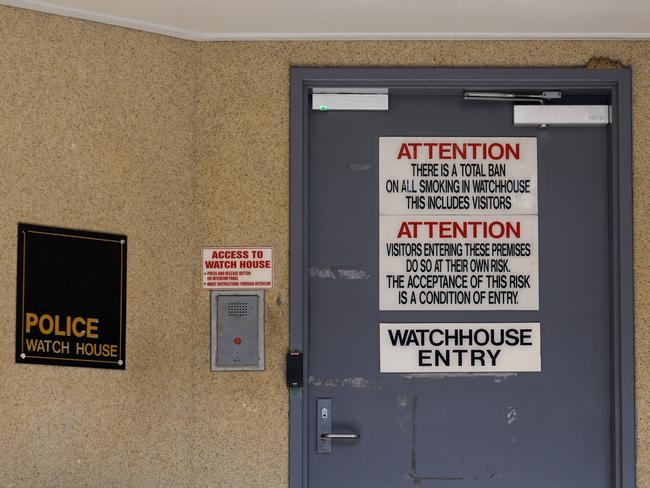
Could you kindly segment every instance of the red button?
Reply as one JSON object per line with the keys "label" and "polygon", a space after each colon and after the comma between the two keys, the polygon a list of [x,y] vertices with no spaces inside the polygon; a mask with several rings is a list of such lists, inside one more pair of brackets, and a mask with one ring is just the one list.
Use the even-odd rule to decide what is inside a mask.
{"label": "red button", "polygon": [[237,345],[241,344],[241,338],[239,337],[235,337],[233,342]]}

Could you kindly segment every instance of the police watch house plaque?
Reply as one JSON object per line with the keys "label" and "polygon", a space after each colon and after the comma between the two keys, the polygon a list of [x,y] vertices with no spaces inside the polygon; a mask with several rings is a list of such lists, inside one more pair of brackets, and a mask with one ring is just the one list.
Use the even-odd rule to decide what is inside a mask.
{"label": "police watch house plaque", "polygon": [[17,289],[16,362],[23,363],[119,369],[125,369],[126,271],[127,236],[23,224],[19,224],[17,238],[18,250]]}

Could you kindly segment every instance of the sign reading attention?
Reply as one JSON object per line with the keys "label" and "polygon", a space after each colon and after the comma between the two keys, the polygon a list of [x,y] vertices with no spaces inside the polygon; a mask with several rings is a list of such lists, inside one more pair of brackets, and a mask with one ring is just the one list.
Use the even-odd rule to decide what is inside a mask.
{"label": "sign reading attention", "polygon": [[214,248],[202,248],[202,277],[204,289],[219,290],[254,289],[270,289],[273,285],[273,249],[269,247],[218,247]]}
{"label": "sign reading attention", "polygon": [[379,292],[380,310],[538,310],[538,296],[537,144],[535,138],[439,138],[381,137],[379,143],[379,243],[380,269]]}
{"label": "sign reading attention", "polygon": [[125,369],[126,271],[127,236],[23,224],[18,224],[17,246],[18,250],[17,289],[16,362],[25,363],[119,369]]}

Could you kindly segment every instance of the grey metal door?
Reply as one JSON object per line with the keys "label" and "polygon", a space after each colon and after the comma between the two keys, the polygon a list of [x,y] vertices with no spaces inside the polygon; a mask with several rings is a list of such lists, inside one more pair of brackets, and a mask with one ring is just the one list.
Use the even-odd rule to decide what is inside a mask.
{"label": "grey metal door", "polygon": [[[488,486],[540,488],[634,486],[628,459],[622,454],[621,427],[622,408],[629,410],[629,390],[621,407],[620,348],[620,286],[618,274],[621,233],[613,210],[620,177],[613,169],[612,127],[513,127],[512,103],[463,101],[463,83],[430,82],[425,86],[391,86],[389,111],[314,111],[303,105],[304,123],[302,194],[304,198],[300,222],[293,221],[292,240],[301,232],[302,262],[292,261],[292,279],[302,278],[298,291],[292,282],[292,300],[301,300],[301,309],[292,308],[292,333],[305,353],[305,384],[301,398],[295,391],[292,409],[301,409],[301,425],[292,424],[292,441],[302,452],[292,454],[292,462],[300,464],[301,476],[292,475],[294,486],[395,488],[413,486],[452,487]],[[537,139],[539,267],[539,310],[481,311],[379,311],[378,149],[380,136],[437,137],[532,137]],[[542,370],[536,373],[488,374],[383,374],[379,372],[379,323],[540,322]],[[332,399],[329,415],[335,432],[360,433],[360,440],[332,440],[332,453],[317,453],[317,428],[323,412],[317,408],[318,399]],[[596,87],[563,86],[556,78],[551,83],[571,93],[611,98],[611,91]],[[308,91],[299,95],[307,103]],[[489,88],[501,88],[495,80]]]}

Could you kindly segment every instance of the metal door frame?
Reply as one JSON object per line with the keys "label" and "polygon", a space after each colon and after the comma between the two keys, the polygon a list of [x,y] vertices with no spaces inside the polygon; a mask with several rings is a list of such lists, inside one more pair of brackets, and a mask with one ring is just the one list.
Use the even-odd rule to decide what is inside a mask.
{"label": "metal door frame", "polygon": [[308,253],[308,118],[310,89],[316,87],[440,88],[497,90],[518,89],[598,89],[611,93],[612,121],[609,127],[610,149],[609,188],[609,220],[611,296],[611,356],[612,369],[611,388],[612,488],[635,488],[634,329],[633,277],[632,168],[632,138],[631,73],[629,69],[612,69],[594,70],[575,68],[443,68],[291,68],[290,78],[290,349],[303,351],[303,388],[291,388],[289,403],[289,488],[308,488],[308,436],[309,343],[307,339],[309,283],[306,264]]}

